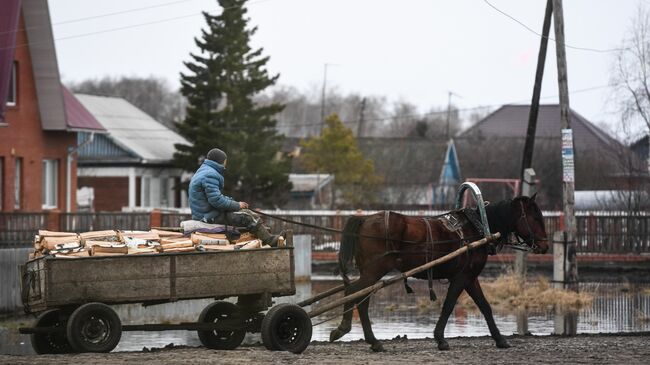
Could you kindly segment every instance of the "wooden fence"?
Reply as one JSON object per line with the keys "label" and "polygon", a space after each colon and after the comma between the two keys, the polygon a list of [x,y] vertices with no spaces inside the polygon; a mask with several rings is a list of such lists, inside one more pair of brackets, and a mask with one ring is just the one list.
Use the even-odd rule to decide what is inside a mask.
{"label": "wooden fence", "polygon": [[[36,213],[0,213],[0,248],[23,246],[30,246],[38,229],[78,232],[109,229],[146,230],[153,226],[178,227],[181,221],[191,219],[189,214],[155,211],[149,212],[125,213],[62,213],[58,212]],[[650,212],[580,211],[576,213],[577,231],[577,252],[590,253],[650,253]],[[355,211],[267,211],[267,213],[295,221],[322,227],[342,229],[348,216],[359,213]],[[325,232],[317,229],[286,223],[276,219],[265,217],[265,221],[275,233],[287,228],[294,230],[294,234],[308,234],[312,236],[313,251],[335,251],[339,249],[340,234]],[[563,229],[561,212],[544,212],[546,229],[550,239],[552,232]],[[444,213],[443,211],[400,211],[400,213],[419,216],[432,216]],[[365,210],[362,214],[370,214],[375,212]]]}

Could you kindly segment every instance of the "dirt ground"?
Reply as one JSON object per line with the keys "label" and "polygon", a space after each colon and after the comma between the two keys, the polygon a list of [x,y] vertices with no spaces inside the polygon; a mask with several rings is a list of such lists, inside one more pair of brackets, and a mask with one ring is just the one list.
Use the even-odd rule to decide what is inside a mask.
{"label": "dirt ground", "polygon": [[368,345],[361,341],[329,343],[313,342],[304,353],[299,355],[283,352],[269,352],[262,346],[244,346],[232,351],[219,351],[196,347],[176,347],[135,352],[120,352],[105,354],[91,354],[24,356],[0,355],[0,364],[184,364],[248,364],[271,363],[294,364],[412,364],[417,363],[440,364],[460,363],[475,364],[521,364],[525,363],[550,364],[650,364],[650,333],[635,334],[581,335],[571,337],[553,336],[509,336],[510,349],[497,349],[490,337],[454,338],[449,339],[451,350],[442,352],[437,350],[432,339],[407,340],[399,338],[383,342],[386,353],[372,353]]}

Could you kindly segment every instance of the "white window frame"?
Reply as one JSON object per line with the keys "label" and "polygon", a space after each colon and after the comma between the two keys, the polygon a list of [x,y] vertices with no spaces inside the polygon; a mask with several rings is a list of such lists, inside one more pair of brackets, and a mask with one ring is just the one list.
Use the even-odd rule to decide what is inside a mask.
{"label": "white window frame", "polygon": [[42,181],[42,209],[55,209],[58,205],[58,175],[59,161],[56,159],[43,159],[42,164],[43,171],[42,172],[43,176]]}
{"label": "white window frame", "polygon": [[22,195],[23,167],[23,161],[21,157],[16,157],[15,161],[14,178],[14,210],[20,210],[22,201],[21,200]]}
{"label": "white window frame", "polygon": [[[6,105],[9,106],[16,106],[17,104],[17,62],[14,61],[12,64],[12,69],[10,77],[9,87],[9,91],[7,95]],[[12,100],[9,96],[13,96]]]}

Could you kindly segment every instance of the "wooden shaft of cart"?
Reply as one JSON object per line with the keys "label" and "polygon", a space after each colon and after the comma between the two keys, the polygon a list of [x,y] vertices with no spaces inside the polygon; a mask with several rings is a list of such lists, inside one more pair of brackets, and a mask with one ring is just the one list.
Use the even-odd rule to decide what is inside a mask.
{"label": "wooden shaft of cart", "polygon": [[494,234],[466,245],[446,255],[422,265],[407,271],[399,275],[386,280],[381,280],[374,284],[357,292],[339,299],[315,309],[307,314],[312,318],[324,313],[339,306],[370,294],[374,291],[401,281],[416,274],[448,261],[468,251],[495,240],[501,236],[498,232]]}

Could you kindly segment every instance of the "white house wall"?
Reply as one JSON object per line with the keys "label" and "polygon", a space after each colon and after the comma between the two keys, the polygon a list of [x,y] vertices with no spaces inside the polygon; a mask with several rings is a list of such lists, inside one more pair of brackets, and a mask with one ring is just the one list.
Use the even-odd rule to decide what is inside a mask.
{"label": "white house wall", "polygon": [[[129,208],[140,207],[172,207],[176,205],[176,200],[173,188],[176,177],[182,179],[189,175],[181,169],[173,168],[139,167],[78,167],[78,177],[125,177],[129,179]],[[141,177],[140,196],[141,201],[136,201],[136,179]],[[181,207],[187,207],[187,200],[181,193]],[[161,199],[162,193],[161,189],[165,190],[166,202]]]}

